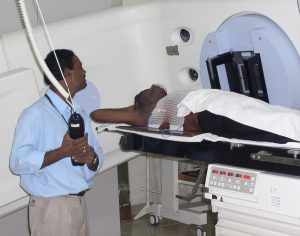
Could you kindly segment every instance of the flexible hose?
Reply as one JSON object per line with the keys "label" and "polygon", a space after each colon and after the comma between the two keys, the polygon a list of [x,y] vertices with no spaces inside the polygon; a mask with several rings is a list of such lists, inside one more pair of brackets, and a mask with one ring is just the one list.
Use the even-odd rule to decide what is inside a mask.
{"label": "flexible hose", "polygon": [[33,34],[31,24],[28,16],[24,0],[18,0],[19,12],[20,16],[25,28],[26,33],[29,43],[40,66],[50,81],[64,98],[67,100],[70,95],[67,91],[64,90],[64,89],[56,79],[51,72],[43,59],[39,50]]}

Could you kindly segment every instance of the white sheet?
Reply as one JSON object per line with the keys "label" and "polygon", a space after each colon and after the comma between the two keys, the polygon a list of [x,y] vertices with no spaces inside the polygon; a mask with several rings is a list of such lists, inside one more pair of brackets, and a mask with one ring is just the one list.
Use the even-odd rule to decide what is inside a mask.
{"label": "white sheet", "polygon": [[185,116],[191,112],[195,113],[207,110],[212,113],[224,116],[236,121],[242,124],[277,134],[300,142],[300,111],[287,108],[281,106],[271,105],[263,101],[239,94],[227,91],[212,89],[200,89],[189,93],[178,105],[178,116]]}
{"label": "white sheet", "polygon": [[[261,142],[253,141],[238,139],[232,139],[226,138],[211,134],[212,133],[205,133],[190,137],[173,135],[160,134],[154,133],[144,132],[132,130],[127,130],[117,127],[121,124],[112,124],[110,125],[105,127],[106,130],[111,131],[115,131],[128,133],[132,133],[147,137],[173,141],[184,142],[201,142],[205,140],[213,142],[226,142],[236,144],[241,144],[258,146],[267,147],[277,148],[288,149],[300,149],[300,142],[290,142],[283,144],[274,143],[270,142]],[[98,132],[102,132],[99,129]]]}

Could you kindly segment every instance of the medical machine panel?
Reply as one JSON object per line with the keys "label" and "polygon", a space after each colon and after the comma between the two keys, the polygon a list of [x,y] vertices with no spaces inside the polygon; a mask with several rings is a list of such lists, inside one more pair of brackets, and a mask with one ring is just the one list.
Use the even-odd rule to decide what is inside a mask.
{"label": "medical machine panel", "polygon": [[212,166],[208,173],[208,182],[207,180],[208,185],[207,187],[219,188],[225,190],[253,195],[255,190],[257,174],[252,172],[240,170],[238,169],[228,168],[224,167]]}
{"label": "medical machine panel", "polygon": [[236,206],[237,208],[244,207],[261,211],[268,212],[271,214],[277,214],[288,217],[292,217],[296,219],[300,218],[299,206],[300,184],[300,178],[296,176],[249,169],[226,165],[216,164],[209,164],[208,169],[207,176],[205,185],[208,189],[208,193],[204,194],[206,198],[210,199],[220,206]]}

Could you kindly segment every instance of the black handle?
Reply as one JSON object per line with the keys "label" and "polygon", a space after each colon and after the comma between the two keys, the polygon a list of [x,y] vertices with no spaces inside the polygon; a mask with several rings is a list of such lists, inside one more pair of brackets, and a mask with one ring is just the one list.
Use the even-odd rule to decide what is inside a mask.
{"label": "black handle", "polygon": [[[72,139],[76,139],[84,136],[85,131],[84,122],[84,121],[81,115],[75,112],[70,116],[68,123],[68,131],[69,135]],[[82,166],[86,163],[82,163],[76,162],[71,158],[72,164],[74,166]]]}

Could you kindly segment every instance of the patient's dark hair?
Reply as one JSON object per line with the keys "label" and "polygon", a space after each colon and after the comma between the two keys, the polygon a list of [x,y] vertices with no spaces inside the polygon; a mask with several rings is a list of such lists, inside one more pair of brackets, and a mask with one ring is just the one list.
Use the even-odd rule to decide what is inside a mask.
{"label": "patient's dark hair", "polygon": [[149,96],[147,98],[142,96],[145,91],[149,90],[149,89],[145,89],[135,96],[134,101],[134,109],[138,111],[141,111],[145,109],[149,110],[149,108],[152,112],[152,110],[158,101],[160,99],[167,94],[167,92],[165,88],[161,85],[157,84],[153,84],[150,88],[150,89],[153,88],[154,87],[159,88],[159,90],[157,89],[153,91],[151,95],[147,95]]}
{"label": "patient's dark hair", "polygon": [[[56,60],[55,55],[56,54],[58,60],[62,71],[63,73],[66,68],[71,69],[73,69],[73,59],[74,55],[75,55],[73,51],[66,49],[56,49],[54,55],[54,51],[51,51],[47,56],[45,59],[45,62],[49,69],[57,80],[58,81],[59,81],[63,79],[63,76],[62,76],[58,65]],[[48,85],[52,84],[51,83],[47,76],[44,73],[44,82]]]}
{"label": "patient's dark hair", "polygon": [[134,109],[138,111],[141,111],[143,106],[141,99],[141,96],[143,92],[147,90],[147,89],[144,90],[140,92],[140,93],[135,96],[134,101]]}

